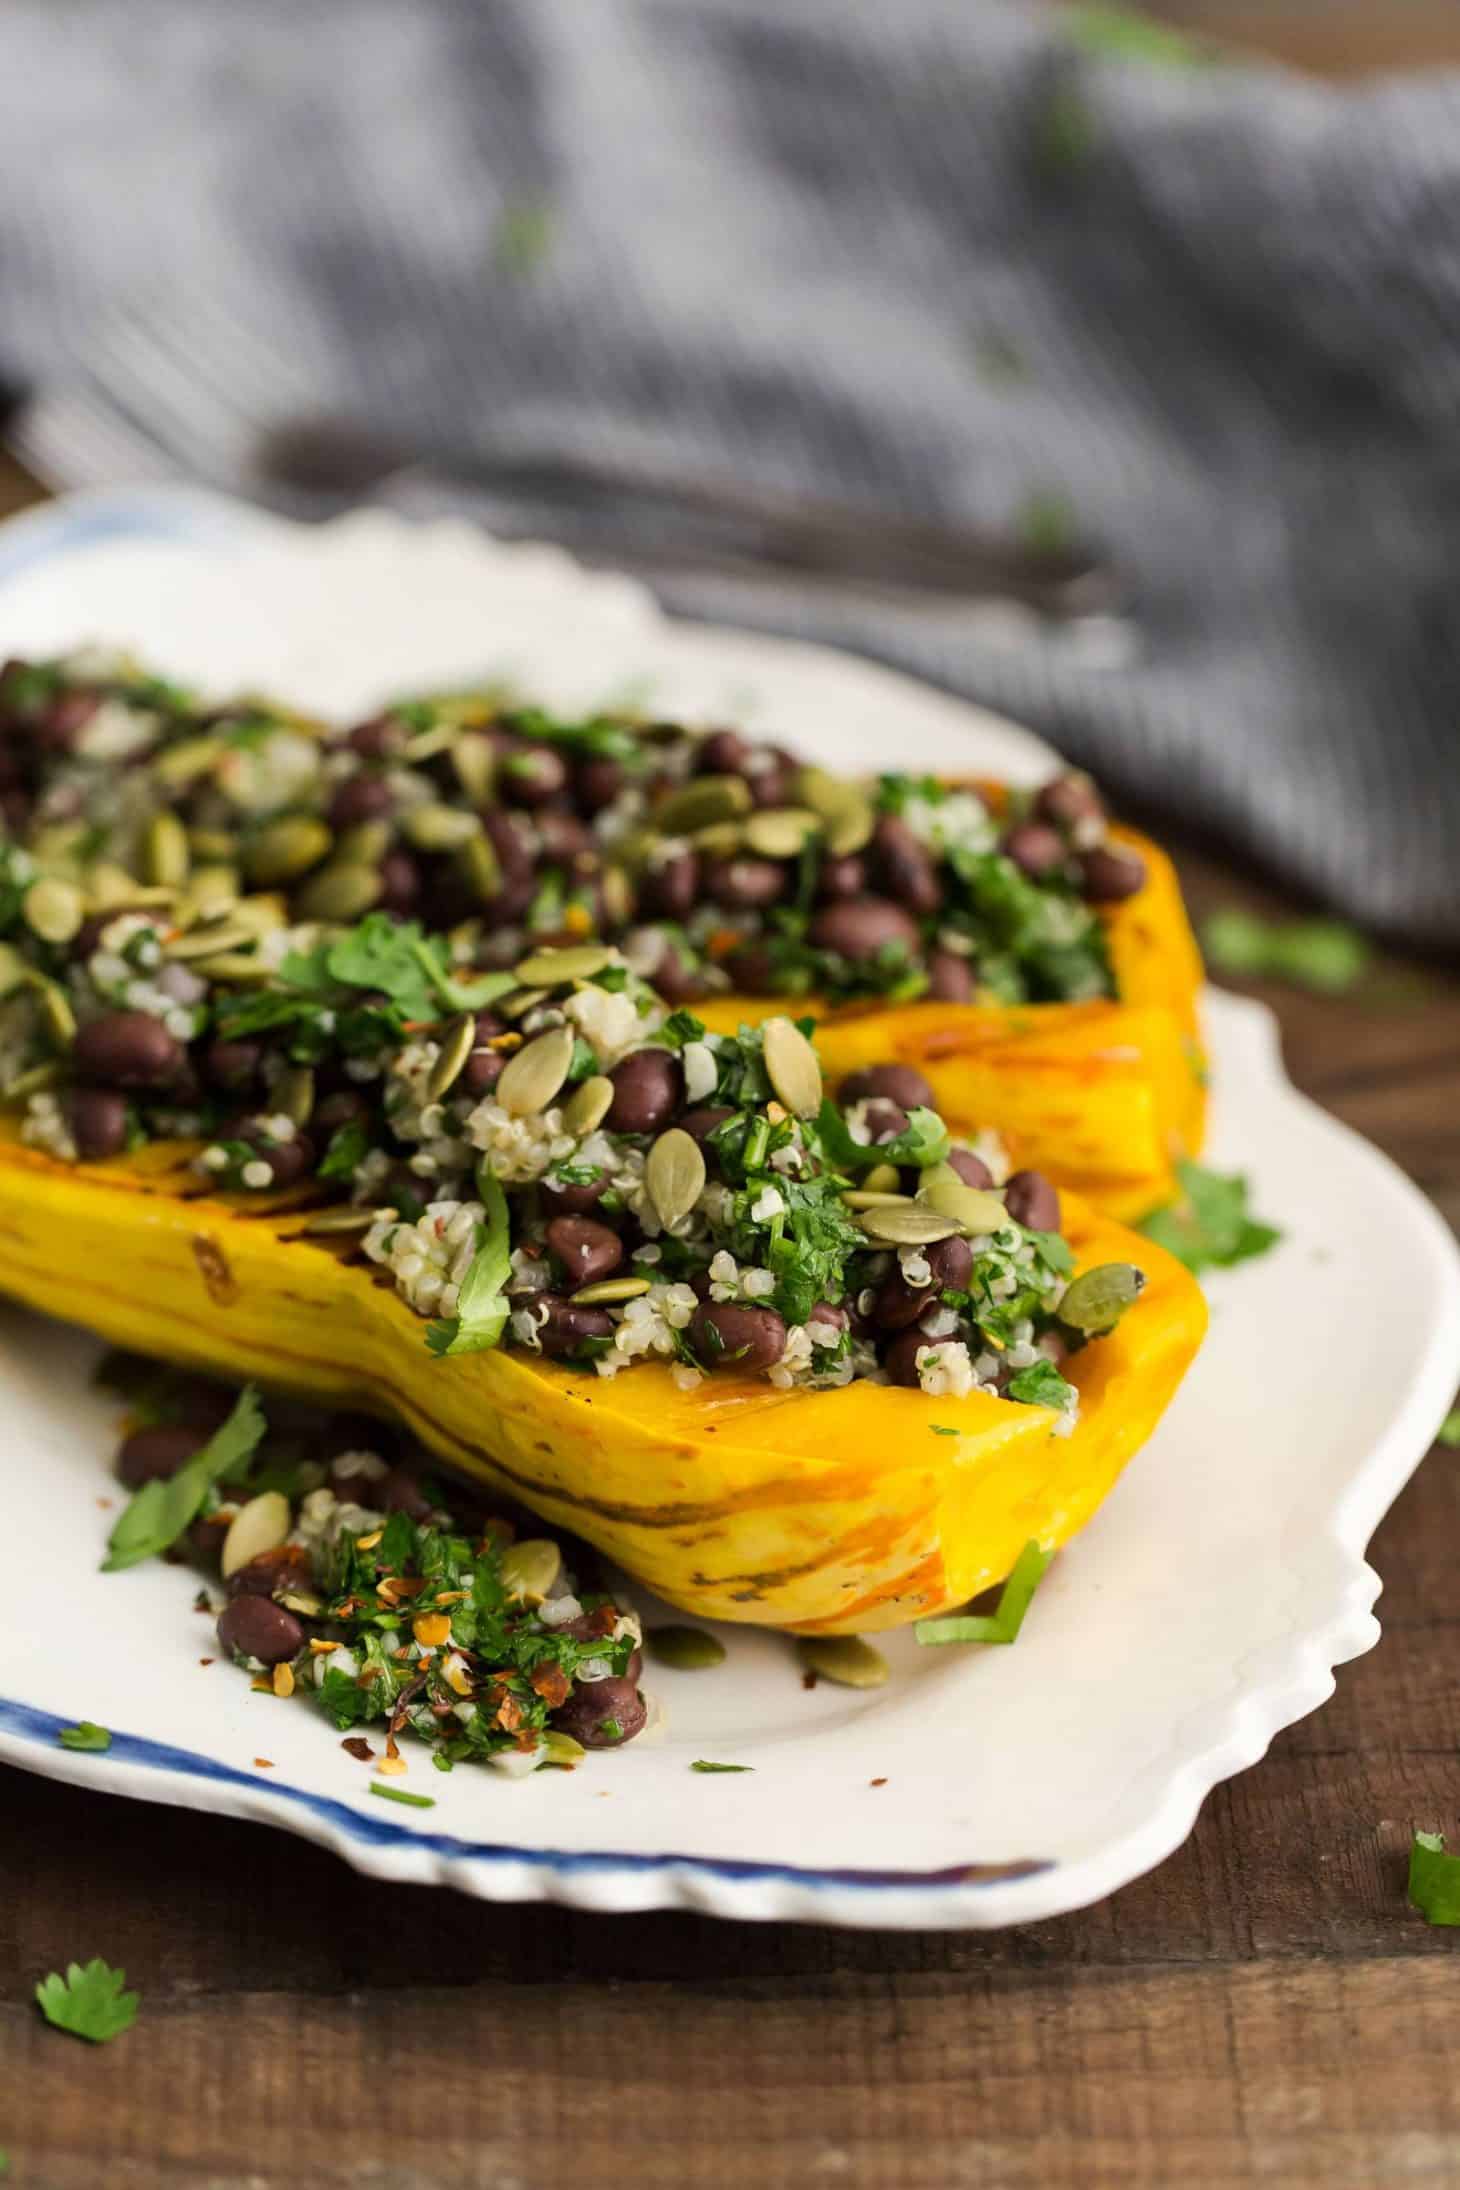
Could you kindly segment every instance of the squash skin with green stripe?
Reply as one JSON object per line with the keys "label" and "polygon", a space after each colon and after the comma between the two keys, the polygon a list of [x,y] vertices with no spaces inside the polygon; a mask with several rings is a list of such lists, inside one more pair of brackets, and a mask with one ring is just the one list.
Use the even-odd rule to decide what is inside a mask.
{"label": "squash skin with green stripe", "polygon": [[1080,1267],[1132,1259],[1148,1273],[1147,1289],[1113,1334],[1075,1357],[1067,1371],[1082,1393],[1081,1419],[1070,1437],[1052,1436],[1050,1411],[975,1394],[957,1400],[864,1381],[831,1391],[792,1392],[718,1372],[686,1394],[661,1363],[637,1363],[610,1380],[505,1349],[439,1360],[425,1346],[425,1325],[365,1263],[347,1261],[339,1242],[303,1235],[309,1212],[281,1197],[216,1195],[191,1171],[192,1145],[159,1143],[113,1164],[67,1166],[19,1143],[10,1125],[0,1140],[0,1291],[148,1354],[400,1416],[442,1458],[595,1545],[687,1613],[816,1633],[873,1632],[956,1606],[1006,1574],[1029,1538],[1057,1546],[1084,1524],[1160,1417],[1198,1346],[1206,1323],[1202,1294],[1186,1271],[1166,1254],[1067,1196],[1064,1226]]}

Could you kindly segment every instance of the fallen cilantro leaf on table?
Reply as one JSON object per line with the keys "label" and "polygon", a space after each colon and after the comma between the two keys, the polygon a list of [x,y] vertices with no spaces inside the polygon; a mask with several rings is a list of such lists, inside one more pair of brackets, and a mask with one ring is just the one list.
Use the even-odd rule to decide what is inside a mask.
{"label": "fallen cilantro leaf on table", "polygon": [[369,1792],[375,1796],[407,1806],[422,1808],[435,1807],[435,1799],[390,1786],[380,1781],[372,1780],[369,1784]]}
{"label": "fallen cilantro leaf on table", "polygon": [[1436,1434],[1436,1442],[1448,1449],[1460,1449],[1460,1407],[1457,1407],[1446,1417]]}
{"label": "fallen cilantro leaf on table", "polygon": [[1268,1251],[1282,1236],[1278,1229],[1252,1218],[1248,1206],[1248,1182],[1242,1174],[1222,1175],[1189,1161],[1175,1167],[1182,1197],[1167,1207],[1154,1212],[1138,1228],[1144,1236],[1173,1255],[1195,1275],[1210,1267],[1227,1267]]}
{"label": "fallen cilantro leaf on table", "polygon": [[58,1736],[59,1744],[67,1750],[90,1753],[100,1753],[110,1749],[112,1737],[108,1730],[92,1722],[83,1720],[74,1725],[62,1728]]}
{"label": "fallen cilantro leaf on table", "polygon": [[959,1643],[1011,1644],[1016,1640],[1033,1597],[1055,1554],[1031,1540],[1024,1548],[1006,1580],[993,1614],[979,1615],[962,1614],[923,1620],[915,1623],[914,1634],[919,1645],[939,1645]]}
{"label": "fallen cilantro leaf on table", "polygon": [[171,1478],[150,1480],[135,1493],[111,1530],[103,1572],[121,1571],[169,1548],[196,1517],[210,1488],[252,1457],[267,1428],[255,1385],[245,1385],[225,1422]]}
{"label": "fallen cilantro leaf on table", "polygon": [[691,1765],[691,1770],[698,1773],[715,1773],[720,1774],[749,1772],[755,1768],[742,1765],[705,1760],[694,1760]]}
{"label": "fallen cilantro leaf on table", "polygon": [[36,2000],[45,2018],[54,2026],[96,2044],[106,2043],[130,2027],[136,2018],[140,1997],[137,1992],[124,1992],[125,1971],[112,1968],[98,1956],[84,1967],[74,1962],[69,1965],[65,1977],[54,1971],[34,1987]]}
{"label": "fallen cilantro leaf on table", "polygon": [[1445,1853],[1444,1835],[1415,1831],[1411,1847],[1408,1886],[1408,1900],[1432,1925],[1460,1926],[1460,1856]]}
{"label": "fallen cilantro leaf on table", "polygon": [[1342,994],[1352,989],[1370,968],[1374,952],[1365,937],[1348,924],[1332,920],[1268,921],[1236,907],[1214,913],[1202,924],[1202,944],[1207,961],[1214,970],[1244,977],[1273,979],[1326,994]]}

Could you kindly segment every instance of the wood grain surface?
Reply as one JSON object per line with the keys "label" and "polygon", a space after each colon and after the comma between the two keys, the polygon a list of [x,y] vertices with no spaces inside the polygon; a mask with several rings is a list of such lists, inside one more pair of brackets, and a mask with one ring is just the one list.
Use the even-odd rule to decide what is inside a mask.
{"label": "wood grain surface", "polygon": [[[285,1835],[0,1774],[0,2137],[17,2190],[147,2190],[153,2185],[239,2190],[537,2190],[555,2184],[673,2190],[861,2190],[1088,2190],[1088,2186],[1460,2184],[1460,1935],[1428,1929],[1404,1904],[1405,1853],[1413,1824],[1460,1831],[1460,1455],[1435,1452],[1378,1533],[1373,1557],[1385,1580],[1381,1647],[1339,1674],[1336,1698],[1210,1799],[1189,1842],[1159,1870],[1092,1911],[996,1936],[857,1934],[660,1915],[618,1919],[477,1904],[441,1892],[376,1884]],[[1296,1081],[1391,1153],[1460,1224],[1460,982],[1391,965],[1342,1002],[1273,991]],[[30,1996],[46,1970],[98,1953],[123,1966],[144,1997],[136,2028],[107,2049],[89,2049],[43,2025]],[[1195,852],[1182,865],[1196,907],[1281,901]],[[0,471],[0,506],[31,491]]]}

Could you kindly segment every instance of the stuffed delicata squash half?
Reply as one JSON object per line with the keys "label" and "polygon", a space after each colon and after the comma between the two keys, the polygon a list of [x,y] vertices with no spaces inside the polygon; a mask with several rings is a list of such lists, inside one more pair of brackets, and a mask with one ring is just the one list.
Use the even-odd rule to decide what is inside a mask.
{"label": "stuffed delicata squash half", "polygon": [[186,695],[117,662],[82,656],[10,667],[0,677],[1,803],[17,842],[91,891],[98,878],[116,904],[168,885],[228,912],[217,955],[236,958],[243,929],[262,923],[354,922],[371,910],[430,918],[475,965],[508,969],[538,942],[609,941],[672,1003],[691,1003],[718,1032],[783,1011],[812,1015],[829,1078],[895,1058],[922,1074],[954,1130],[999,1129],[1017,1167],[1037,1168],[1126,1219],[1173,1197],[1173,1164],[1200,1148],[1205,1101],[1196,1001],[1201,971],[1172,867],[1154,844],[1110,823],[1089,779],[1065,774],[1032,791],[890,773],[867,785],[801,765],[786,749],[740,735],[604,717],[567,721],[474,694],[407,702],[339,734],[255,702],[206,712]]}
{"label": "stuffed delicata squash half", "polygon": [[390,1411],[459,1467],[600,1547],[674,1603],[701,1614],[814,1631],[865,1632],[956,1605],[1008,1572],[1026,1541],[1053,1547],[1083,1524],[1160,1416],[1203,1333],[1201,1294],[1180,1265],[1026,1169],[1012,1172],[995,1137],[955,1137],[908,1066],[888,1061],[827,1092],[812,1043],[787,1016],[718,1036],[686,1009],[669,1010],[606,945],[536,953],[500,975],[455,972],[439,941],[384,916],[292,939],[248,987],[216,981],[198,934],[157,905],[96,917],[64,943],[11,942],[7,1035],[22,1068],[0,1160],[0,1289],[145,1352]]}

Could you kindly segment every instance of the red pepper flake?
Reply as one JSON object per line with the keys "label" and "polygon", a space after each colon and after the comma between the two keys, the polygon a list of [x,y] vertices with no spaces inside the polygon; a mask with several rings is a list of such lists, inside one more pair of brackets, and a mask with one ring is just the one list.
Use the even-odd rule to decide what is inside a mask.
{"label": "red pepper flake", "polygon": [[868,1783],[872,1787],[880,1787],[888,1784],[888,1780],[885,1776],[874,1778]]}
{"label": "red pepper flake", "polygon": [[109,1497],[98,1496],[95,1501],[96,1505],[100,1510],[107,1511],[111,1510],[114,1504],[114,1500]]}
{"label": "red pepper flake", "polygon": [[198,1662],[200,1666],[205,1667],[211,1666],[217,1660],[213,1657],[205,1656],[200,1658]]}
{"label": "red pepper flake", "polygon": [[261,1757],[254,1757],[253,1762],[256,1767],[262,1769],[274,1769],[274,1763],[272,1760]]}
{"label": "red pepper flake", "polygon": [[375,1753],[370,1742],[362,1737],[349,1737],[342,1740],[340,1746],[353,1757],[361,1762],[371,1760]]}
{"label": "red pepper flake", "polygon": [[814,1671],[808,1669],[803,1672],[801,1683],[803,1690],[810,1691],[814,1690],[818,1684],[818,1678]]}
{"label": "red pepper flake", "polygon": [[571,1691],[571,1684],[558,1665],[548,1662],[537,1667],[530,1677],[530,1684],[535,1693],[541,1698],[550,1710],[556,1709],[566,1702]]}

